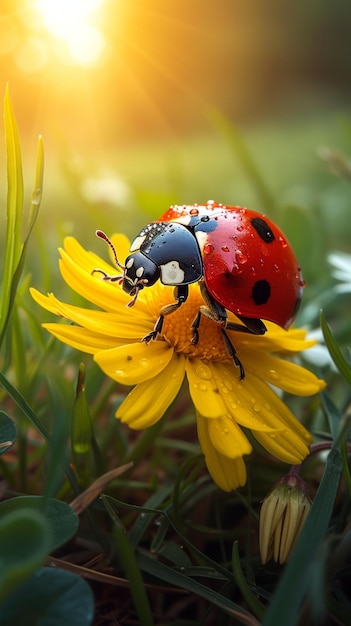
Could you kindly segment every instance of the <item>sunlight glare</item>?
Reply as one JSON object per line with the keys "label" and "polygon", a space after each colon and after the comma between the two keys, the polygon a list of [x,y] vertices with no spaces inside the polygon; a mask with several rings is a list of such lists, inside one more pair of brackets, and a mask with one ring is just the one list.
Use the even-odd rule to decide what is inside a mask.
{"label": "sunlight glare", "polygon": [[104,39],[102,34],[91,22],[95,14],[102,6],[104,0],[37,0],[36,6],[41,16],[42,23],[50,35],[60,43],[63,44],[65,49],[61,49],[61,56],[69,56],[72,62],[82,65],[90,65],[96,62],[102,53],[104,46]]}

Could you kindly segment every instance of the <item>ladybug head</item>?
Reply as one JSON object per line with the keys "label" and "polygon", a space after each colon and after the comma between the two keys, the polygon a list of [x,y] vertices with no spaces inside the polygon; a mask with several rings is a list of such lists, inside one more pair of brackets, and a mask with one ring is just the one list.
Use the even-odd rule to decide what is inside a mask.
{"label": "ladybug head", "polygon": [[112,242],[106,234],[102,230],[97,230],[96,235],[105,241],[110,247],[112,251],[116,265],[123,271],[122,275],[111,276],[107,274],[102,270],[94,268],[93,273],[101,273],[104,280],[114,282],[117,280],[121,284],[124,291],[133,297],[132,301],[127,306],[133,306],[140,290],[147,286],[151,286],[157,281],[160,276],[160,270],[156,264],[141,252],[136,252],[129,255],[126,260],[124,265],[121,264],[118,258],[116,250]]}
{"label": "ladybug head", "polygon": [[140,252],[135,252],[128,256],[125,262],[122,285],[124,291],[134,297],[129,306],[132,306],[135,302],[138,294],[140,290],[147,286],[151,286],[160,278],[160,270],[157,265],[142,253]]}

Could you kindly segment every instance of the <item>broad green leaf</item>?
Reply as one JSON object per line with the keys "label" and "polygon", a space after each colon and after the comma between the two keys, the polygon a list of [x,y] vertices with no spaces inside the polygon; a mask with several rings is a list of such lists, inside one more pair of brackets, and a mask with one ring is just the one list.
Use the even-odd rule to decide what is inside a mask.
{"label": "broad green leaf", "polygon": [[0,455],[4,454],[14,443],[16,439],[16,427],[14,422],[4,411],[0,411]]}
{"label": "broad green leaf", "polygon": [[0,600],[4,599],[9,593],[13,589],[29,576],[40,566],[50,550],[50,529],[43,515],[38,511],[23,507],[19,509],[5,512],[1,510],[0,517]]}
{"label": "broad green leaf", "polygon": [[89,626],[93,620],[94,608],[92,591],[87,583],[77,575],[64,570],[42,567],[36,572],[18,589],[10,595],[0,608],[0,622],[2,626],[15,626],[23,624],[27,626],[56,626],[60,625],[69,626]]}
{"label": "broad green leaf", "polygon": [[50,533],[50,537],[48,545],[48,553],[52,552],[67,542],[75,533],[78,527],[79,519],[68,504],[59,500],[53,498],[47,499],[42,496],[19,496],[0,503],[0,519],[10,514],[15,514],[20,516],[23,510],[40,514],[45,517],[46,523]]}

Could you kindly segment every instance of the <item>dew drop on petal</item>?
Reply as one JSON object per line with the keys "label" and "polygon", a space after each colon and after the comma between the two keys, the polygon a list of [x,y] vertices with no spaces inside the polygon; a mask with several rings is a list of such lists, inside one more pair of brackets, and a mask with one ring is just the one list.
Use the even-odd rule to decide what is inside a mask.
{"label": "dew drop on petal", "polygon": [[197,366],[196,366],[195,370],[198,377],[204,380],[210,380],[212,377],[211,369],[206,365],[205,364],[201,364]]}
{"label": "dew drop on petal", "polygon": [[280,377],[276,370],[274,369],[270,369],[269,372],[271,378],[276,381],[279,381]]}
{"label": "dew drop on petal", "polygon": [[204,383],[200,383],[198,386],[198,387],[201,391],[206,392],[208,389],[208,385],[207,385]]}

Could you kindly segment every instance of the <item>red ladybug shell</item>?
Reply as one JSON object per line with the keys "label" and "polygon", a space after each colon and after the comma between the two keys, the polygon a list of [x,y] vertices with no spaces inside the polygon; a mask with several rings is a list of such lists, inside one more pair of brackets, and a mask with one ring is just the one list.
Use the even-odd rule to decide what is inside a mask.
{"label": "red ladybug shell", "polygon": [[293,249],[280,229],[268,218],[254,211],[236,206],[229,206],[209,201],[206,205],[180,206],[172,206],[158,221],[175,221],[189,226],[195,235],[201,251],[205,284],[212,297],[226,309],[240,316],[271,321],[286,329],[290,326],[296,315],[301,300],[304,283]]}

